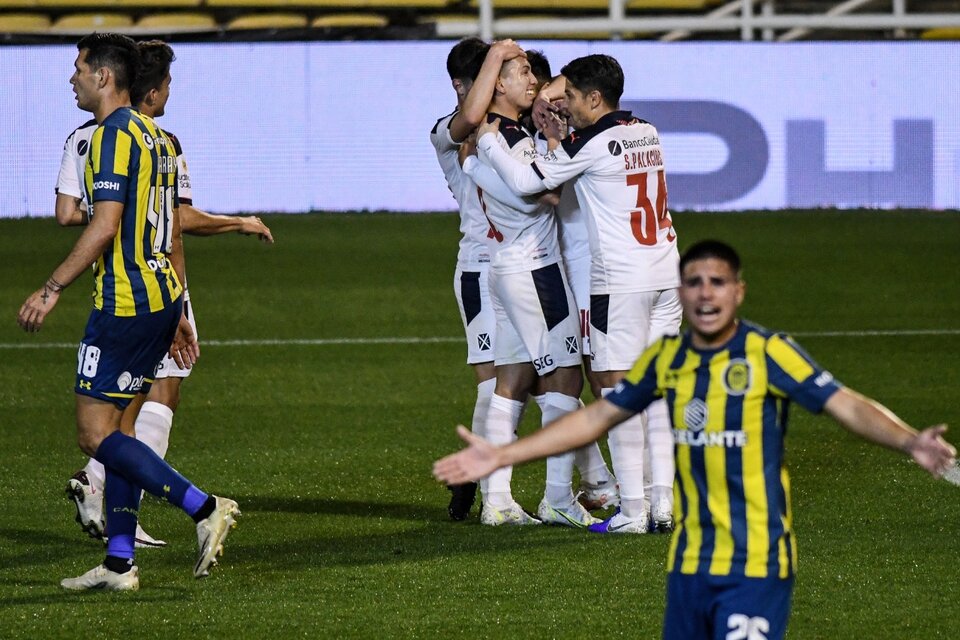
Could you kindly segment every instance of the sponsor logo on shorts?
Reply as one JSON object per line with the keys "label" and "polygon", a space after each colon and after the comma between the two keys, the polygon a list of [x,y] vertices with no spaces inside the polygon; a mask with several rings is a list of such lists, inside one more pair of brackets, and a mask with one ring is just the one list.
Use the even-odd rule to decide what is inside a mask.
{"label": "sponsor logo on shorts", "polygon": [[91,390],[92,386],[92,385],[91,381],[81,380],[78,385],[81,389],[90,390]]}
{"label": "sponsor logo on shorts", "polygon": [[554,366],[554,360],[550,354],[547,354],[539,358],[534,359],[532,363],[537,371],[538,372],[543,370]]}
{"label": "sponsor logo on shorts", "polygon": [[144,376],[141,376],[134,378],[129,372],[125,371],[118,377],[117,384],[120,391],[124,391],[128,390],[135,392],[139,392],[144,383]]}

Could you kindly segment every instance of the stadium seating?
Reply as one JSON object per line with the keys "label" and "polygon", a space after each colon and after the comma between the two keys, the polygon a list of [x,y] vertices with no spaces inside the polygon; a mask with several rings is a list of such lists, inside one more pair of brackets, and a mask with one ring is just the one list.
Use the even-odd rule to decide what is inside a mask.
{"label": "stadium seating", "polygon": [[41,33],[48,30],[52,24],[49,15],[40,13],[9,13],[7,14],[0,14],[0,32],[11,33]]}
{"label": "stadium seating", "polygon": [[[328,39],[349,38],[418,39],[438,37],[454,38],[480,31],[478,0],[0,0],[0,37],[6,42],[16,42],[20,33],[24,41],[35,42],[47,35],[61,40],[67,35],[95,29],[115,29],[135,36],[149,32],[200,40],[223,36],[225,32],[246,32],[240,39],[258,39],[257,31],[268,40],[272,32],[285,31],[284,38]],[[522,37],[578,39],[607,39],[615,34],[594,29],[562,33],[539,28],[541,24],[557,18],[570,20],[582,17],[610,18],[610,0],[493,0],[494,18],[521,21],[538,20],[537,33],[525,28]],[[736,16],[741,12],[739,0],[624,0],[625,17],[703,17]],[[861,32],[797,29],[776,34],[770,29],[763,36],[768,39],[827,38],[921,38],[927,40],[960,40],[960,28],[952,18],[931,23],[939,28],[865,31]],[[776,0],[777,15],[821,15],[850,12],[850,0]],[[739,39],[740,29],[723,31],[652,33],[615,33],[620,39]],[[910,12],[955,12],[958,0],[932,0],[930,6],[911,5]],[[757,15],[761,10],[762,0],[753,2]],[[872,8],[874,14],[886,12],[890,8]],[[497,33],[499,37],[521,34]]]}

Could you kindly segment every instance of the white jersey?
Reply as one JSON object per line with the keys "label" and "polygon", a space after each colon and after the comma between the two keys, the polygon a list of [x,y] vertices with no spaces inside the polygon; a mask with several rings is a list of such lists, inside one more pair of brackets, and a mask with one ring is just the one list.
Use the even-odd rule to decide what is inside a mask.
{"label": "white jersey", "polygon": [[[556,213],[559,225],[558,232],[561,254],[564,261],[569,268],[569,263],[578,263],[583,259],[589,260],[590,252],[588,235],[585,217],[579,205],[575,191],[575,177],[563,185],[559,203],[556,208]],[[538,154],[545,156],[548,152],[548,141],[538,131],[535,135],[535,141]]]}
{"label": "white jersey", "polygon": [[617,111],[606,115],[593,124],[569,135],[558,148],[527,165],[515,161],[501,149],[492,135],[486,135],[477,143],[482,158],[486,158],[516,193],[531,194],[556,187],[574,178],[578,203],[585,213],[592,260],[591,271],[591,294],[626,293],[664,290],[679,286],[679,255],[676,244],[676,236],[667,206],[667,192],[661,145],[657,131],[651,124],[633,117],[629,112]]}
{"label": "white jersey", "polygon": [[438,160],[449,188],[457,202],[460,215],[460,231],[462,235],[459,246],[458,257],[458,266],[465,271],[478,271],[481,266],[490,262],[490,254],[485,242],[490,229],[490,225],[483,213],[476,185],[464,172],[459,163],[458,154],[460,144],[452,139],[449,128],[456,111],[437,121],[430,133],[430,140],[436,152]]}
{"label": "white jersey", "polygon": [[[72,132],[68,137],[64,146],[55,192],[78,198],[85,204],[85,192],[82,186],[84,179],[85,166],[87,162],[91,139],[98,126],[97,120],[91,119]],[[180,144],[176,136],[169,132],[165,132],[174,144],[178,166],[178,193],[180,202],[186,204],[192,204],[192,194],[191,183],[186,161]]]}
{"label": "white jersey", "polygon": [[[530,271],[559,262],[560,258],[556,216],[552,205],[538,203],[535,198],[530,198],[523,209],[518,209],[511,203],[498,200],[495,193],[490,198],[482,191],[481,203],[493,233],[488,239],[491,257],[491,269],[504,274]],[[529,162],[537,156],[534,140],[518,122],[499,115],[490,114],[488,118],[500,118],[500,127],[497,140],[502,149],[519,162]]]}

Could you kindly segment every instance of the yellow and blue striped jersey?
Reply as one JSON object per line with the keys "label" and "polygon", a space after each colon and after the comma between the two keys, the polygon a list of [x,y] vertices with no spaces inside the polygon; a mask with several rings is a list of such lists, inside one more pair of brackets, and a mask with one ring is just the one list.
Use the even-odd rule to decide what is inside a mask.
{"label": "yellow and blue striped jersey", "polygon": [[95,265],[94,307],[115,316],[135,316],[155,312],[168,306],[181,295],[182,287],[168,258],[172,245],[173,211],[178,205],[176,152],[172,142],[151,119],[128,107],[122,107],[110,114],[94,132],[84,176],[84,187],[92,216],[92,205],[99,201],[123,202],[124,208],[117,235]]}
{"label": "yellow and blue striped jersey", "polygon": [[639,412],[659,397],[667,400],[674,435],[676,468],[674,487],[676,525],[668,560],[668,571],[692,574],[756,577],[791,577],[796,569],[796,545],[792,525],[789,478],[784,462],[784,442],[790,400],[818,414],[830,396],[841,387],[828,372],[821,369],[789,338],[741,320],[733,339],[717,350],[694,349],[689,334],[664,337],[646,350],[607,399],[621,408]]}

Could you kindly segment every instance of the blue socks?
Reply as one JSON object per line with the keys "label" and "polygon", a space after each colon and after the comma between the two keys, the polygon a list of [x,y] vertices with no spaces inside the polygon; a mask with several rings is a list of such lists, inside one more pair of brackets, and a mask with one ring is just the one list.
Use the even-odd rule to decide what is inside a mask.
{"label": "blue socks", "polygon": [[[134,438],[115,431],[101,442],[94,457],[107,468],[107,479],[105,493],[111,530],[114,526],[112,520],[119,517],[122,522],[124,511],[116,512],[115,508],[132,508],[134,527],[130,532],[131,537],[135,533],[136,513],[138,506],[140,488],[181,508],[189,515],[194,516],[207,500],[208,496],[193,485],[161,458],[148,446]],[[120,484],[117,490],[117,502],[114,508],[110,507],[111,484]],[[136,490],[136,499],[133,503],[124,482]],[[126,535],[125,525],[118,525],[122,528],[117,533]]]}
{"label": "blue socks", "polygon": [[106,476],[104,490],[104,499],[108,528],[105,532],[108,538],[107,555],[115,558],[130,559],[134,557],[135,536],[141,491],[124,477],[117,473],[111,467],[105,466]]}

